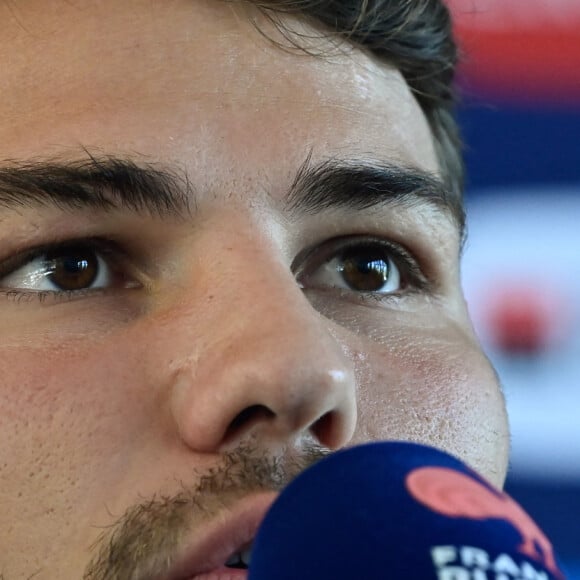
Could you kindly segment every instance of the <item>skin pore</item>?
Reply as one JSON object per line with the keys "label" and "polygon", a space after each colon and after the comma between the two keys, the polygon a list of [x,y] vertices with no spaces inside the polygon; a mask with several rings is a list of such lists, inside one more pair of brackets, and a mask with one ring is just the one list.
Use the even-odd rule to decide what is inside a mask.
{"label": "skin pore", "polygon": [[[307,32],[323,57],[280,48],[260,34],[251,20],[276,40],[278,32],[250,8],[208,0],[104,0],[93,2],[24,0],[0,6],[0,58],[3,63],[0,97],[0,381],[0,574],[6,579],[161,578],[177,545],[203,534],[204,526],[250,493],[277,490],[308,465],[332,450],[373,440],[402,439],[431,444],[459,456],[497,485],[502,485],[507,467],[508,433],[504,404],[496,376],[475,339],[459,283],[460,232],[452,209],[437,192],[438,165],[428,124],[399,72],[354,47],[335,46],[297,20],[286,19],[294,29]],[[292,204],[307,188],[300,175],[320,176],[327,168],[350,186],[345,195],[364,200],[370,170],[386,179],[381,203]],[[108,184],[116,167],[127,188],[156,172],[170,177],[175,208],[155,209],[94,186],[96,175]],[[100,273],[88,287],[63,293],[47,285],[46,265],[74,253]],[[110,204],[64,201],[59,179],[72,167],[91,197],[100,192]],[[389,197],[388,179],[402,175],[425,191]],[[337,180],[313,181],[312,201],[325,183],[334,199]],[[22,186],[17,193],[7,176],[18,175]],[[45,191],[52,175],[58,193]],[[370,275],[356,264],[372,264]]]}

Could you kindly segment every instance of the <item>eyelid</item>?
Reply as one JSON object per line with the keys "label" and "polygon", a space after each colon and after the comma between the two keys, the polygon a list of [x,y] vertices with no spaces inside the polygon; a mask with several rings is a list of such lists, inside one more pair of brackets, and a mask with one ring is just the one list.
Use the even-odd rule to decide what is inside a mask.
{"label": "eyelid", "polygon": [[0,262],[0,277],[6,277],[36,258],[40,257],[50,251],[56,250],[67,247],[74,244],[85,245],[100,251],[106,251],[100,246],[103,246],[103,240],[90,238],[83,238],[76,240],[68,240],[51,243],[46,243],[27,249],[20,251]]}
{"label": "eyelid", "polygon": [[[319,245],[308,248],[299,254],[293,263],[292,268],[298,281],[302,284],[302,279],[312,274],[325,263],[348,249],[369,246],[375,246],[382,247],[391,254],[397,266],[401,268],[403,279],[408,288],[403,288],[403,291],[428,291],[432,288],[430,281],[421,268],[418,260],[413,253],[401,244],[375,236],[354,235],[330,239]],[[314,265],[307,264],[315,256]]]}
{"label": "eyelid", "polygon": [[[130,267],[131,261],[128,253],[124,250],[120,244],[112,240],[98,237],[90,237],[88,238],[82,238],[68,239],[50,243],[44,243],[25,250],[20,251],[0,262],[0,280],[12,274],[28,263],[42,256],[50,251],[56,251],[72,246],[85,246],[93,250],[98,253],[107,260],[111,267],[116,268],[123,268],[128,271],[127,278],[135,277],[135,268]],[[24,293],[34,294],[39,292],[23,290]],[[7,291],[19,291],[21,290],[5,289]]]}

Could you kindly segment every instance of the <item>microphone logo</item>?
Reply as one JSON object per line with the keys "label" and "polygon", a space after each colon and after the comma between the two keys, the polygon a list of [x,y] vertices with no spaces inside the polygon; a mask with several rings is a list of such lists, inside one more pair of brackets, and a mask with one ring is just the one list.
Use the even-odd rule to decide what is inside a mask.
{"label": "microphone logo", "polygon": [[552,546],[544,534],[522,508],[506,494],[490,487],[472,477],[452,469],[441,467],[422,467],[413,470],[406,477],[406,488],[414,499],[432,511],[447,517],[464,518],[480,520],[495,518],[509,522],[519,533],[522,539],[517,551],[541,564],[558,578],[564,578],[556,563]]}

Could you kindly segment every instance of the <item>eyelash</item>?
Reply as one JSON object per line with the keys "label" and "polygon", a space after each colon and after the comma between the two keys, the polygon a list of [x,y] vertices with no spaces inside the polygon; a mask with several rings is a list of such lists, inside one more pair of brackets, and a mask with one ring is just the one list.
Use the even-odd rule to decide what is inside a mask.
{"label": "eyelash", "polygon": [[107,289],[91,289],[72,291],[63,290],[59,291],[44,290],[40,291],[31,291],[12,289],[7,290],[0,288],[0,294],[9,300],[17,303],[37,301],[42,304],[50,300],[57,303],[68,302],[88,296],[93,296],[106,293]]}

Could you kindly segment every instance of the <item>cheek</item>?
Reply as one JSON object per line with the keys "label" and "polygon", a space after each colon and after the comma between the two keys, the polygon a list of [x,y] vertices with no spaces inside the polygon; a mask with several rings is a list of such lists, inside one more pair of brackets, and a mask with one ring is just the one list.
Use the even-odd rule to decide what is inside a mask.
{"label": "cheek", "polygon": [[139,408],[139,393],[133,387],[143,380],[127,370],[138,368],[131,360],[131,353],[117,341],[105,348],[94,342],[78,340],[45,347],[21,347],[17,349],[0,349],[0,405],[2,409],[0,431],[3,443],[0,449],[0,462],[10,477],[3,478],[3,487],[8,486],[21,501],[19,509],[34,510],[40,514],[49,509],[62,514],[70,511],[72,505],[81,506],[87,502],[87,495],[99,494],[99,484],[113,472],[121,473],[125,449],[137,440],[133,435],[137,432],[142,415]]}
{"label": "cheek", "polygon": [[[144,348],[136,336],[128,337],[119,333],[100,340],[84,338],[37,341],[36,347],[20,344],[18,348],[0,347],[0,479],[2,483],[0,493],[0,544],[8,550],[9,558],[18,554],[15,566],[32,569],[49,567],[65,553],[72,557],[66,563],[72,570],[66,577],[78,577],[83,564],[72,558],[73,554],[84,554],[99,532],[100,515],[111,506],[111,499],[121,495],[134,456],[146,443],[145,433],[155,406],[154,396],[146,397],[143,390],[152,388],[145,380],[145,372],[135,373],[145,365],[138,363],[138,351]],[[10,558],[4,565],[11,567]]]}
{"label": "cheek", "polygon": [[354,444],[370,440],[408,440],[435,446],[459,457],[497,485],[502,486],[506,475],[509,437],[503,396],[491,366],[472,338],[466,333],[451,328],[435,330],[418,327],[402,329],[391,328],[387,337],[379,343],[361,339],[351,352],[356,364],[358,390],[358,424]]}

